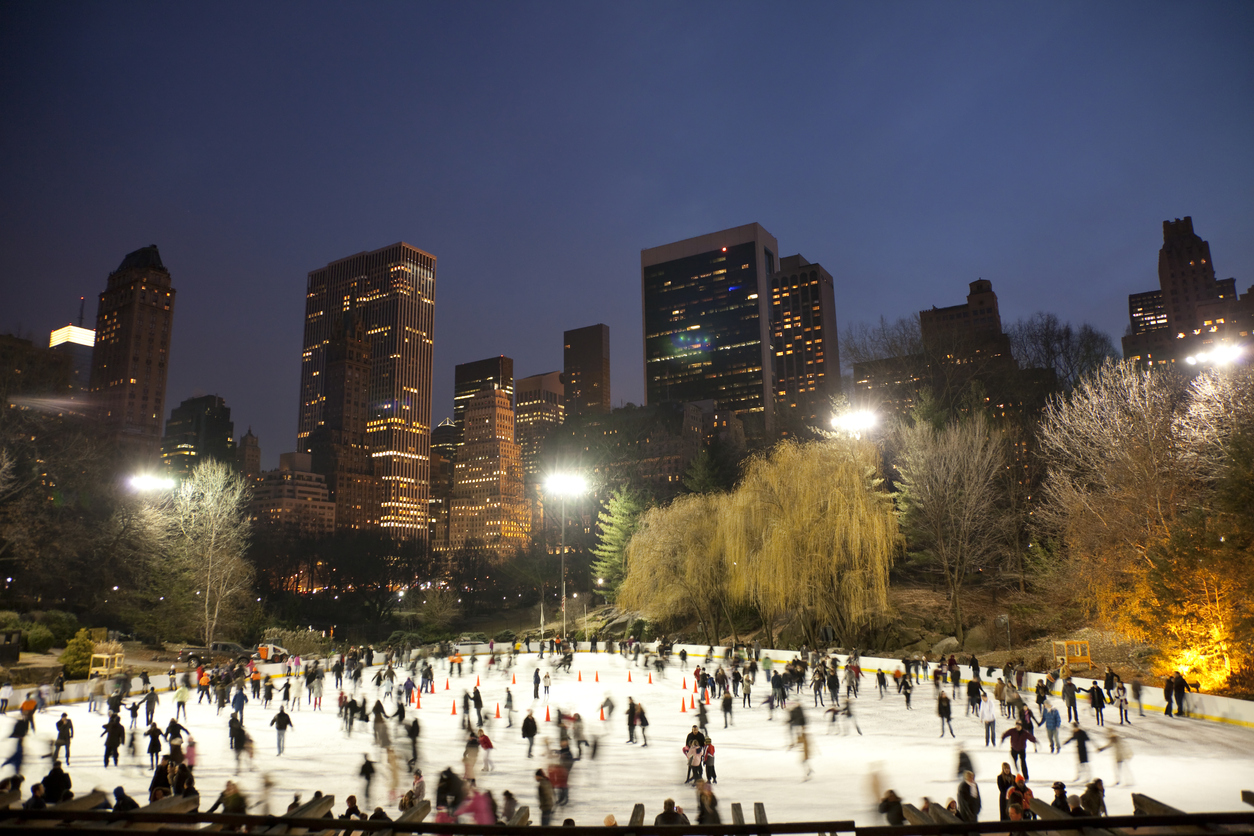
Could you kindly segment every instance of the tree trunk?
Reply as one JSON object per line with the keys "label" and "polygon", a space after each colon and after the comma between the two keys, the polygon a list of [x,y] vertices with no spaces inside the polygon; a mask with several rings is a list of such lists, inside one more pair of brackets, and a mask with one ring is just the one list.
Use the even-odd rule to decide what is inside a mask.
{"label": "tree trunk", "polygon": [[955,636],[961,648],[964,644],[965,638],[962,620],[962,611],[957,588],[952,593],[951,601],[954,624]]}

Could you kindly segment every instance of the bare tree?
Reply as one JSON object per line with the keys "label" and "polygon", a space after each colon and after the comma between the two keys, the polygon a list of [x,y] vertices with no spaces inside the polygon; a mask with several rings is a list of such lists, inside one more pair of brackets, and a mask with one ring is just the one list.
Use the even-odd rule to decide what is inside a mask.
{"label": "bare tree", "polygon": [[1119,356],[1109,336],[1086,323],[1074,329],[1070,323],[1063,323],[1052,313],[1038,312],[1029,318],[1017,320],[1006,332],[1010,338],[1013,355],[1023,368],[1054,369],[1060,389],[1070,391],[1081,378],[1096,371],[1106,361]]}
{"label": "bare tree", "polygon": [[250,524],[246,511],[250,492],[245,482],[224,463],[207,461],[198,465],[187,480],[176,490],[169,506],[170,522],[178,533],[175,551],[180,569],[191,584],[197,597],[197,626],[206,645],[213,642],[220,626],[241,614],[252,590],[253,570],[245,558],[250,532]]}
{"label": "bare tree", "polygon": [[902,428],[897,466],[901,479],[902,522],[910,545],[932,560],[944,577],[949,595],[955,635],[963,643],[962,593],[967,574],[991,563],[1003,548],[1004,534],[1000,505],[1001,481],[1006,462],[1001,438],[992,432],[982,415],[978,413],[959,423],[950,423],[939,430],[925,423]]}
{"label": "bare tree", "polygon": [[915,314],[909,317],[903,317],[891,323],[883,316],[875,326],[860,322],[844,327],[841,333],[840,350],[843,361],[850,368],[856,363],[922,354],[923,348],[919,317]]}
{"label": "bare tree", "polygon": [[1208,482],[1218,477],[1230,456],[1231,444],[1240,429],[1254,427],[1254,369],[1246,367],[1208,370],[1194,378],[1189,387],[1187,406],[1176,419],[1174,428],[1182,445],[1182,455],[1198,477]]}
{"label": "bare tree", "polygon": [[424,625],[428,625],[442,629],[446,629],[461,617],[462,609],[455,591],[447,589],[432,587],[425,592],[419,615]]}

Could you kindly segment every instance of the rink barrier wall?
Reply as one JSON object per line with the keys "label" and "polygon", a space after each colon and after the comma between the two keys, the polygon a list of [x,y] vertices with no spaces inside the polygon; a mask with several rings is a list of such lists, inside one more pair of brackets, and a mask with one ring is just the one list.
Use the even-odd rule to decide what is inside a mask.
{"label": "rink barrier wall", "polygon": [[[1188,719],[1196,719],[1254,728],[1254,702],[1215,695],[1190,692],[1187,698]],[[871,675],[870,687],[874,687],[874,671],[882,668],[890,677],[895,669],[902,668],[901,659],[865,656],[860,659],[866,685],[867,672]],[[1156,680],[1156,684],[1144,684],[1142,695],[1143,708],[1163,714],[1166,704],[1162,694],[1161,680]],[[67,682],[62,702],[84,702],[89,694],[89,683],[85,681]],[[799,655],[799,651],[762,648],[762,657],[769,657],[774,665],[782,666]],[[703,662],[707,646],[676,644],[673,649],[676,656],[681,649],[688,651],[690,667]],[[1038,680],[1046,679],[1046,675],[1038,672],[1025,672],[1023,695],[1026,703],[1033,704],[1035,687]],[[257,666],[264,674],[280,681],[286,674],[285,663],[266,663]],[[1078,687],[1088,688],[1101,683],[1100,679],[1073,675],[1072,679]],[[959,664],[966,673],[960,680],[965,685],[970,679],[970,665]],[[1076,701],[1081,710],[1088,710],[1087,699],[1081,695]],[[1052,698],[1061,700],[1061,683],[1050,692]],[[140,678],[133,677],[131,693],[136,693],[140,686]],[[576,653],[590,652],[587,642],[580,642]],[[1130,716],[1137,711],[1136,702],[1130,701],[1129,710]],[[723,646],[716,649],[716,662],[722,658]],[[14,687],[14,695],[33,688]],[[656,642],[643,643],[648,649],[656,649]],[[995,671],[994,676],[983,681],[994,683],[999,673]],[[158,694],[173,693],[167,689],[158,688]],[[472,655],[486,655],[486,644],[483,654],[472,650]],[[836,654],[845,663],[847,654]],[[320,660],[329,668],[329,658]],[[601,644],[598,653],[605,653]],[[929,671],[936,665],[931,661]]]}
{"label": "rink barrier wall", "polygon": [[117,834],[121,825],[156,833],[185,834],[197,825],[210,824],[216,830],[233,827],[241,831],[265,832],[273,828],[320,833],[350,830],[361,833],[436,833],[442,836],[522,836],[526,834],[549,834],[553,836],[674,836],[677,832],[692,836],[785,836],[789,834],[825,834],[850,833],[859,836],[945,836],[976,833],[1108,833],[1117,828],[1163,828],[1156,832],[1187,833],[1222,825],[1227,833],[1254,833],[1254,812],[1236,812],[1166,815],[1134,815],[1113,817],[1041,819],[1025,821],[988,820],[939,824],[888,826],[859,826],[848,820],[740,824],[659,826],[647,825],[548,827],[361,820],[220,814],[123,813],[101,810],[10,810],[1,814],[0,831],[29,832],[35,827],[60,822],[72,825],[75,834]]}

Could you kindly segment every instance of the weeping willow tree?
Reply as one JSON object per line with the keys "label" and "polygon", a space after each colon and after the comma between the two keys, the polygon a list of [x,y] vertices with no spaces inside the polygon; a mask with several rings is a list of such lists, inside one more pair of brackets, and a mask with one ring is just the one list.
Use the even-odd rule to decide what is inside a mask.
{"label": "weeping willow tree", "polygon": [[617,601],[622,608],[642,611],[652,620],[663,620],[674,617],[695,616],[703,623],[707,641],[712,644],[718,641],[721,618],[729,621],[730,596],[727,568],[721,543],[720,506],[726,502],[725,496],[716,494],[694,494],[680,497],[668,505],[651,509],[644,513],[626,549],[627,574],[619,590]]}
{"label": "weeping willow tree", "polygon": [[851,644],[874,616],[887,608],[888,574],[894,557],[903,543],[890,496],[881,489],[877,471],[877,450],[871,443],[842,439],[805,443],[785,441],[751,463],[739,488],[722,507],[720,545],[729,568],[730,594],[749,602],[757,611],[774,645],[774,622],[778,615],[788,611],[799,615],[810,642],[817,645],[817,626],[830,623],[842,643]]}

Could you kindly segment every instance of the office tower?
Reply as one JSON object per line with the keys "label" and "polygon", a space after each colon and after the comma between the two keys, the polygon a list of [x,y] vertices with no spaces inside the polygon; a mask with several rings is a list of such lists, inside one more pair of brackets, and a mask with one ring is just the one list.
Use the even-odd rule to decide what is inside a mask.
{"label": "office tower", "polygon": [[453,467],[461,437],[460,430],[447,418],[431,431],[431,467],[429,505],[429,516],[430,546],[433,551],[447,551],[449,539],[449,519],[450,505],[453,493]]}
{"label": "office tower", "polygon": [[565,390],[565,411],[567,415],[598,414],[609,414],[611,407],[609,327],[603,323],[564,332],[563,375],[562,380]]}
{"label": "office tower", "polygon": [[460,434],[456,426],[451,419],[446,419],[433,429],[431,437],[431,447],[433,454],[439,454],[451,462],[455,456],[460,440]]}
{"label": "office tower", "polygon": [[1208,242],[1194,233],[1191,216],[1163,223],[1163,245],[1159,252],[1158,265],[1159,289],[1129,295],[1130,332],[1122,339],[1124,356],[1146,366],[1169,364],[1194,358],[1193,366],[1200,369],[1227,350],[1242,346],[1249,352],[1248,342],[1254,321],[1254,286],[1243,296],[1238,296],[1234,277],[1217,281]]}
{"label": "office tower", "polygon": [[258,439],[249,427],[248,431],[239,441],[236,451],[236,463],[238,472],[242,474],[249,483],[254,482],[261,474],[261,453]]}
{"label": "office tower", "polygon": [[800,255],[781,258],[779,271],[771,275],[770,325],[772,342],[775,406],[805,422],[821,421],[831,416],[831,397],[840,393],[840,365],[832,277],[821,265],[810,263]]}
{"label": "office tower", "polygon": [[401,243],[341,259],[308,274],[297,447],[303,452],[311,452],[315,431],[327,424],[330,349],[337,325],[353,319],[364,325],[369,348],[369,382],[366,401],[366,444],[379,485],[379,524],[396,538],[427,538],[433,331],[436,258],[407,244]]}
{"label": "office tower", "polygon": [[544,440],[564,421],[564,389],[561,373],[554,371],[521,379],[516,383],[515,434],[520,450],[524,480],[534,483],[540,476]]}
{"label": "office tower", "polygon": [[509,397],[512,408],[514,391],[513,360],[507,356],[502,355],[472,362],[455,365],[454,417],[453,421],[459,434],[457,444],[461,444],[464,438],[464,414],[470,400],[479,392],[485,389],[496,389],[504,391]]}
{"label": "office tower", "polygon": [[210,460],[231,463],[235,462],[234,429],[229,410],[221,396],[207,395],[186,400],[172,410],[161,443],[162,462],[168,474],[175,479],[187,478],[200,462]]}
{"label": "office tower", "polygon": [[153,245],[129,253],[118,268],[108,276],[106,289],[99,297],[90,386],[97,416],[108,433],[121,441],[139,457],[155,461],[159,451],[175,293],[168,270],[163,266],[157,247]]}
{"label": "office tower", "polygon": [[312,470],[325,476],[331,500],[336,503],[336,524],[339,529],[365,529],[378,527],[380,523],[379,483],[374,474],[373,461],[367,446],[368,407],[371,365],[370,347],[364,323],[359,318],[348,317],[332,327],[332,335],[326,346],[323,390],[322,423],[313,430],[306,441],[306,448],[312,456]]}
{"label": "office tower", "polygon": [[648,404],[713,400],[719,407],[732,410],[744,423],[747,435],[761,437],[774,431],[769,320],[770,276],[776,272],[777,242],[769,232],[754,223],[641,251],[646,399]]}
{"label": "office tower", "polygon": [[336,506],[330,499],[325,477],[313,472],[310,454],[298,453],[281,453],[279,469],[265,472],[254,486],[250,507],[251,518],[261,536],[277,535],[286,536],[325,536],[334,533]]}
{"label": "office tower", "polygon": [[468,545],[486,548],[502,556],[526,543],[529,532],[529,512],[525,501],[519,449],[514,437],[514,413],[509,395],[504,389],[483,389],[469,399],[464,412],[464,435],[455,460],[449,529],[449,549],[456,550]]}

